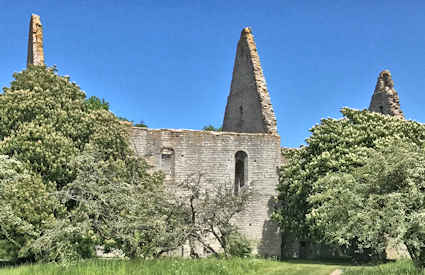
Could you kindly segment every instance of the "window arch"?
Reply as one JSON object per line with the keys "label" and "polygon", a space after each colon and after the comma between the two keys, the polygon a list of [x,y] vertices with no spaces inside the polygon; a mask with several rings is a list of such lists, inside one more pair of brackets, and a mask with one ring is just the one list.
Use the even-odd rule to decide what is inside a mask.
{"label": "window arch", "polygon": [[235,173],[234,192],[236,196],[238,194],[240,189],[244,187],[243,186],[247,184],[248,178],[248,158],[247,154],[243,151],[237,151],[235,155]]}
{"label": "window arch", "polygon": [[160,168],[164,173],[166,177],[174,177],[175,159],[175,153],[173,149],[171,148],[162,148],[161,150],[160,163]]}

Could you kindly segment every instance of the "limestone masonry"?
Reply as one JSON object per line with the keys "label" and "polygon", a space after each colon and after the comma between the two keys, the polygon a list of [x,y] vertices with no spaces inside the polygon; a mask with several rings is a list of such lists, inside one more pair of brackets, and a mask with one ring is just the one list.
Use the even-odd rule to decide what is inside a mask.
{"label": "limestone masonry", "polygon": [[[147,160],[155,170],[161,170],[165,175],[165,182],[170,190],[187,177],[195,173],[204,174],[204,185],[222,182],[231,182],[236,191],[249,184],[253,186],[258,196],[234,221],[243,234],[251,241],[254,251],[263,256],[279,256],[283,254],[296,256],[303,255],[302,248],[299,242],[294,242],[290,251],[281,251],[281,234],[275,223],[271,221],[270,216],[273,210],[273,197],[277,195],[276,188],[279,181],[278,169],[283,163],[276,120],[251,28],[243,28],[237,47],[232,81],[221,132],[188,130],[160,129],[151,129],[134,127],[130,128],[130,141],[137,155]],[[381,72],[368,110],[403,118],[397,93],[394,89],[390,71]],[[41,21],[39,15],[31,15],[27,65],[44,65],[43,40]],[[309,250],[320,250],[312,245]]]}
{"label": "limestone masonry", "polygon": [[373,94],[369,108],[369,111],[381,113],[403,118],[404,116],[400,106],[398,94],[394,88],[394,84],[392,79],[391,74],[388,70],[383,70],[379,75],[374,93]]}
{"label": "limestone masonry", "polygon": [[235,221],[242,233],[251,240],[255,251],[262,255],[273,256],[280,256],[280,236],[278,228],[270,219],[271,210],[270,205],[272,198],[276,193],[275,188],[278,182],[278,176],[277,169],[281,164],[280,143],[280,137],[276,135],[264,134],[202,131],[185,130],[132,128],[131,141],[137,154],[145,159],[157,169],[163,170],[166,184],[173,185],[182,181],[191,174],[204,173],[202,184],[227,183],[237,183],[236,178],[236,154],[242,152],[246,153],[244,182],[251,184],[256,190],[258,194],[245,211],[238,216]]}
{"label": "limestone masonry", "polygon": [[34,14],[31,16],[30,23],[28,46],[27,65],[44,65],[43,37],[42,26],[40,17]]}
{"label": "limestone masonry", "polygon": [[212,182],[229,182],[235,184],[235,191],[251,183],[258,195],[245,211],[238,216],[234,221],[246,237],[252,242],[254,250],[260,255],[269,256],[280,256],[281,244],[280,233],[277,226],[270,219],[272,198],[277,194],[275,190],[279,180],[278,169],[281,165],[280,138],[277,132],[275,117],[261,67],[252,33],[249,28],[245,28],[242,32],[240,40],[238,44],[230,94],[228,99],[222,132],[182,130],[162,129],[158,130],[138,128],[133,128],[131,135],[131,141],[137,154],[147,160],[154,168],[162,170],[166,176],[165,181],[170,185],[174,185],[195,173],[205,174],[203,185]]}
{"label": "limestone masonry", "polygon": [[223,131],[227,131],[251,133],[260,133],[277,134],[277,127],[276,120],[272,105],[261,66],[260,61],[252,32],[250,28],[244,28],[237,46],[236,55],[230,92],[227,103],[223,125]]}

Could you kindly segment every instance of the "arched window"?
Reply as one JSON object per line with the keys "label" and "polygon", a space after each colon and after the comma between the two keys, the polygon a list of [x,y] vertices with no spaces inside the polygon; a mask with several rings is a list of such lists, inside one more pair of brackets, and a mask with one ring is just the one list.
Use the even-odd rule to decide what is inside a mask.
{"label": "arched window", "polygon": [[238,151],[235,155],[235,175],[234,192],[236,196],[238,194],[240,189],[247,183],[248,177],[247,179],[248,173],[248,157],[246,153],[242,151]]}
{"label": "arched window", "polygon": [[175,156],[174,150],[171,148],[163,148],[161,151],[160,164],[160,168],[164,173],[166,177],[174,177],[174,176]]}

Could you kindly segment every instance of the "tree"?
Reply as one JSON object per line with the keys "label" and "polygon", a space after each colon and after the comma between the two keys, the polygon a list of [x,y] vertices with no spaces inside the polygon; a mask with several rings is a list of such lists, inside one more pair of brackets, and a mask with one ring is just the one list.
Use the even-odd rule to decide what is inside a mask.
{"label": "tree", "polygon": [[92,109],[85,101],[85,95],[76,84],[70,81],[69,77],[57,76],[55,68],[47,68],[43,66],[30,66],[29,68],[19,73],[14,74],[15,79],[11,84],[10,88],[4,88],[4,93],[0,98],[0,153],[14,158],[27,164],[37,174],[41,175],[45,183],[52,182],[59,189],[75,179],[76,173],[76,168],[70,166],[71,160],[83,151],[87,144],[92,144],[109,158],[116,159],[122,159],[131,153],[127,139],[127,133],[113,114],[105,109]]}
{"label": "tree", "polygon": [[[280,172],[280,182],[278,186],[278,199],[280,207],[276,210],[273,216],[280,225],[284,233],[297,233],[297,238],[302,240],[306,239],[319,241],[323,240],[323,232],[313,225],[314,220],[307,220],[308,215],[319,201],[308,199],[321,189],[313,189],[322,178],[332,173],[340,173],[351,174],[356,168],[364,166],[369,157],[369,149],[378,149],[378,144],[383,140],[397,137],[407,142],[419,145],[425,142],[425,126],[422,124],[366,111],[360,111],[344,108],[341,113],[345,116],[341,119],[324,119],[310,130],[312,134],[307,140],[307,145],[295,150],[287,150],[283,152],[287,160],[287,164],[283,166]],[[354,251],[364,244],[359,244],[360,239],[355,235],[348,246]]]}
{"label": "tree", "polygon": [[[118,249],[128,258],[157,256],[169,249],[174,249],[176,232],[173,227],[176,223],[174,219],[174,209],[163,196],[162,175],[158,173],[151,175],[146,173],[147,165],[143,160],[132,157],[124,160],[104,161],[97,161],[102,158],[97,151],[77,156],[76,161],[79,169],[77,178],[56,194],[61,203],[74,203],[72,209],[58,219],[52,229],[44,233],[33,246],[37,256],[48,261],[57,261],[65,256],[74,259],[89,257],[95,253],[94,249],[95,245],[102,245],[106,250]],[[74,245],[79,242],[83,245]]]}
{"label": "tree", "polygon": [[382,245],[382,238],[397,243],[401,242],[405,244],[413,261],[418,268],[425,268],[425,149],[413,143],[397,140],[386,140],[381,142],[376,150],[370,150],[368,158],[364,166],[357,168],[351,173],[331,173],[314,183],[312,195],[309,199],[313,206],[308,218],[314,221],[314,225],[322,232],[327,240],[342,245],[348,245],[354,235],[359,241],[360,249],[368,249],[372,247],[384,253],[386,247]]}
{"label": "tree", "polygon": [[249,185],[241,189],[238,194],[234,194],[234,185],[226,182],[215,182],[212,184],[203,180],[205,175],[201,174],[194,174],[187,177],[179,186],[182,195],[178,196],[177,203],[180,204],[179,208],[183,209],[187,238],[191,247],[191,257],[199,257],[193,246],[195,240],[198,242],[208,251],[219,257],[219,251],[211,243],[211,238],[217,242],[223,251],[225,257],[232,255],[242,256],[250,253],[249,243],[238,233],[238,229],[231,221],[236,215],[244,210],[251,200],[255,199],[255,193]]}
{"label": "tree", "polygon": [[147,128],[148,127],[146,123],[142,120],[140,122],[135,124],[134,126],[137,127]]}
{"label": "tree", "polygon": [[161,176],[147,172],[149,166],[135,156],[128,143],[128,133],[115,116],[107,110],[106,102],[94,98],[87,100],[83,91],[67,77],[57,76],[56,69],[43,66],[31,66],[25,70],[14,74],[15,79],[0,97],[0,154],[6,156],[0,158],[0,182],[1,225],[0,240],[5,242],[14,261],[70,261],[93,256],[95,244],[120,248],[129,256],[147,255],[161,249],[160,244],[166,242],[168,237],[160,234],[165,230],[163,217],[169,211],[154,198],[162,198]]}
{"label": "tree", "polygon": [[222,131],[222,127],[217,128],[211,124],[208,125],[203,127],[202,130],[207,131]]}
{"label": "tree", "polygon": [[56,220],[55,213],[59,214],[64,211],[64,207],[60,205],[59,201],[50,195],[54,186],[44,184],[40,176],[30,171],[23,163],[4,155],[0,155],[0,239],[3,240],[8,256],[13,259],[27,259],[34,260],[33,253],[31,253],[31,244]]}
{"label": "tree", "polygon": [[86,99],[85,103],[90,110],[96,110],[100,109],[109,110],[110,104],[107,102],[103,99],[99,99],[99,98],[95,96],[91,96],[90,98]]}

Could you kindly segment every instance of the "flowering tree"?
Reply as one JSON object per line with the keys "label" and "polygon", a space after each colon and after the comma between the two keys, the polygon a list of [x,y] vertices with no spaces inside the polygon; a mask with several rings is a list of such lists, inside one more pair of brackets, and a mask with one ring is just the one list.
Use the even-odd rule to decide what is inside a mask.
{"label": "flowering tree", "polygon": [[[319,225],[319,217],[313,215],[315,209],[322,207],[321,195],[335,186],[331,184],[327,185],[323,183],[336,175],[345,175],[344,179],[348,181],[347,175],[351,175],[360,167],[366,165],[371,157],[371,150],[380,152],[384,148],[381,144],[391,144],[391,140],[397,139],[409,144],[421,146],[425,141],[425,126],[420,123],[400,119],[366,111],[358,111],[344,108],[341,113],[345,116],[341,119],[325,119],[311,129],[312,135],[306,140],[307,145],[295,150],[287,150],[283,152],[287,160],[287,164],[281,169],[278,200],[280,207],[274,212],[274,219],[279,222],[284,232],[296,232],[299,239],[307,239],[320,241],[329,240],[329,234],[339,235],[332,226],[327,229]],[[366,254],[378,256],[386,244],[386,238],[376,238],[373,246],[371,246],[370,238],[363,238],[352,232],[351,237],[347,234],[345,241],[332,240],[338,243],[347,245],[353,252],[355,258],[357,252],[366,252]],[[343,207],[347,204],[334,201],[334,207]],[[344,191],[341,196],[345,198],[349,193]],[[341,181],[341,176],[337,180]]]}
{"label": "flowering tree", "polygon": [[417,267],[425,269],[425,149],[418,145],[398,140],[387,140],[378,145],[378,150],[371,150],[364,166],[355,169],[350,173],[330,173],[316,182],[313,186],[313,193],[308,200],[313,206],[307,218],[312,221],[316,229],[320,230],[327,241],[348,246],[353,239],[358,240],[359,249],[374,249],[381,253],[385,252],[384,240],[389,240],[394,243],[404,243],[412,259]]}
{"label": "flowering tree", "polygon": [[156,224],[153,220],[164,215],[165,208],[160,208],[161,188],[162,179],[160,175],[147,173],[147,164],[135,156],[128,143],[128,134],[115,115],[108,111],[108,103],[92,98],[87,100],[84,92],[67,77],[59,76],[55,69],[42,66],[31,66],[25,70],[14,74],[15,79],[0,97],[0,156],[0,215],[0,241],[5,242],[12,259],[25,261],[30,260],[65,261],[93,256],[95,244],[119,248],[129,256],[153,254],[160,241],[157,237],[164,221],[160,218]]}

